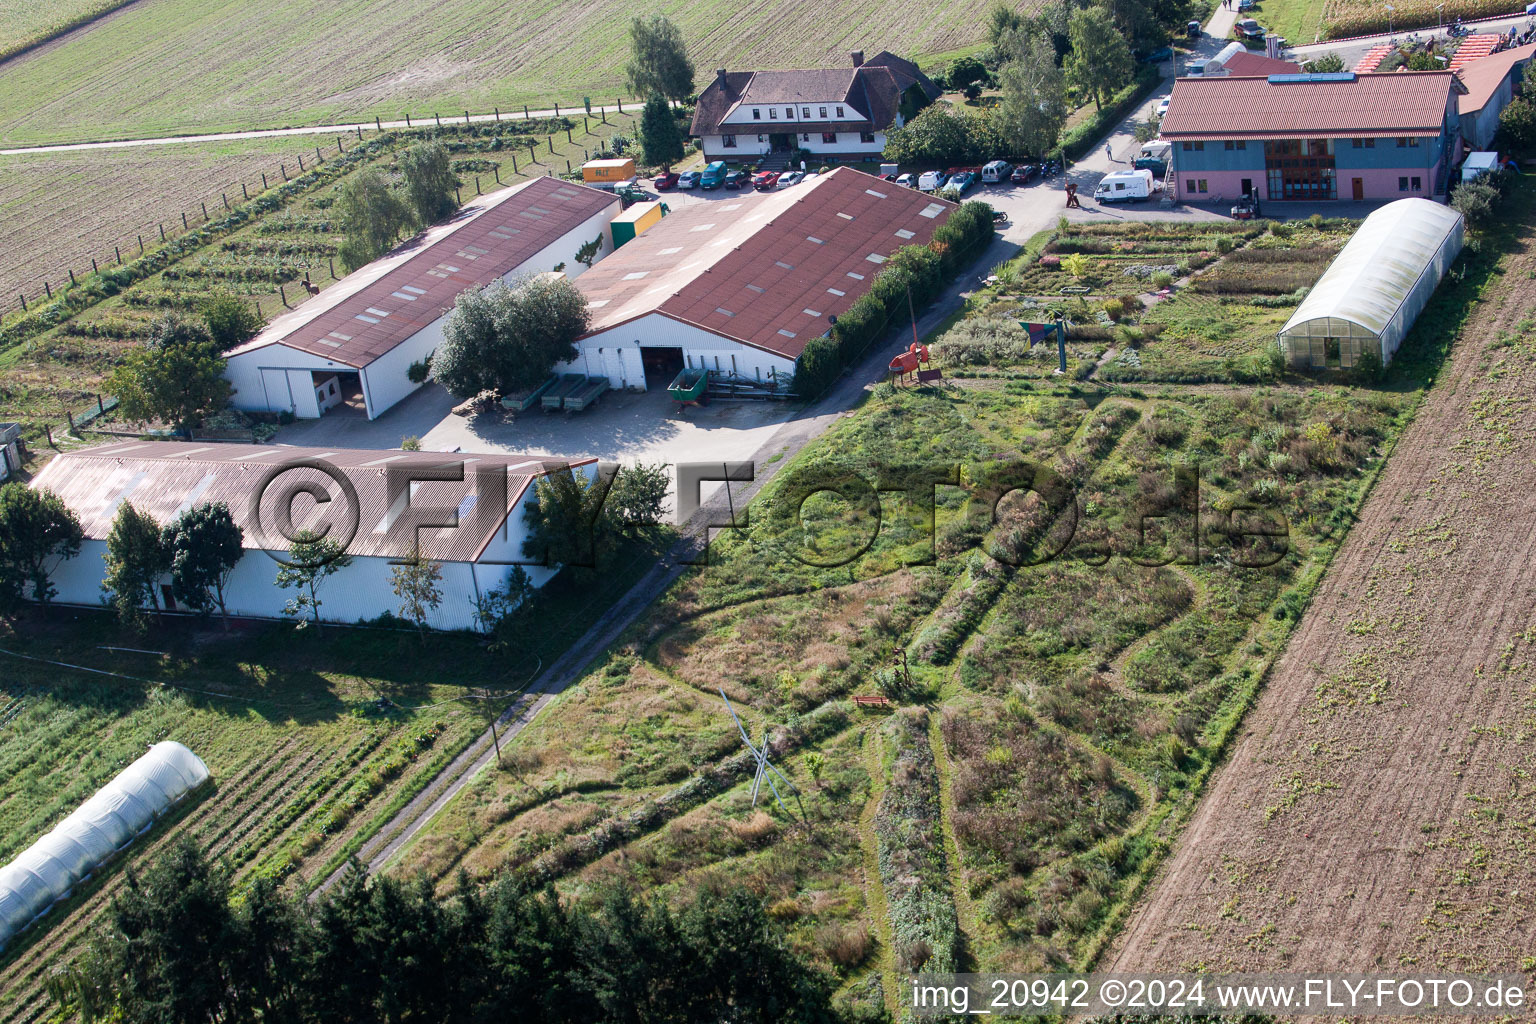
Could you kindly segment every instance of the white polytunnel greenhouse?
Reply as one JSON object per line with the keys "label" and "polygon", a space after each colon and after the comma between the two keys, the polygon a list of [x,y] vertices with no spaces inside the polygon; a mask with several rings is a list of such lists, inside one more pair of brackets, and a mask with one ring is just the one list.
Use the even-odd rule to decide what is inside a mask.
{"label": "white polytunnel greenhouse", "polygon": [[1355,366],[1363,353],[1374,352],[1384,365],[1388,364],[1441,279],[1462,248],[1464,231],[1463,218],[1457,211],[1430,200],[1411,198],[1392,202],[1369,215],[1319,279],[1278,334],[1288,364],[1296,369]]}
{"label": "white polytunnel greenhouse", "polygon": [[209,778],[209,771],[201,759],[180,743],[165,741],[155,744],[47,834],[0,870],[0,950],[14,936],[68,893],[99,865],[142,833],[161,815]]}

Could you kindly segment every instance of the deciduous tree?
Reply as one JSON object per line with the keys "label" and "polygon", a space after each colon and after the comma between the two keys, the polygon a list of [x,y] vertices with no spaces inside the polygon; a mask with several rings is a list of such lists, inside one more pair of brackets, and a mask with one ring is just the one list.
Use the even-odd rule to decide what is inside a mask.
{"label": "deciduous tree", "polygon": [[320,587],[327,578],[351,564],[351,558],[334,539],[306,530],[299,530],[291,542],[288,561],[281,563],[275,582],[280,588],[297,590],[296,596],[288,601],[284,608],[284,614],[297,618],[301,629],[310,622],[319,630],[321,622],[319,611],[322,604],[319,594]]}
{"label": "deciduous tree", "polygon": [[1044,32],[1027,33],[1013,32],[1006,37],[1004,48],[1014,56],[1000,69],[1003,98],[995,114],[996,129],[1012,153],[1042,155],[1055,147],[1068,114],[1065,77],[1056,63],[1054,49]]}
{"label": "deciduous tree", "polygon": [[419,545],[414,545],[406,557],[392,566],[391,585],[394,592],[401,600],[400,614],[416,624],[419,629],[425,630],[429,614],[441,604],[442,592],[439,585],[442,579],[441,563],[424,555]]}
{"label": "deciduous tree", "polygon": [[647,18],[633,17],[630,27],[632,57],[626,68],[627,84],[634,95],[648,98],[654,94],[680,101],[688,99],[694,93],[694,67],[688,56],[681,32],[665,15],[655,14]]}
{"label": "deciduous tree", "polygon": [[78,554],[83,540],[83,531],[77,516],[51,491],[34,489],[16,482],[0,485],[0,600],[12,608],[26,595],[46,607],[57,593],[50,578],[59,563]]}
{"label": "deciduous tree", "polygon": [[169,564],[160,526],[152,517],[125,501],[119,507],[107,537],[104,557],[106,569],[101,588],[125,626],[143,628],[145,606],[158,610],[159,602],[156,590],[160,577],[168,570]]}
{"label": "deciduous tree", "polygon": [[416,225],[423,227],[435,223],[457,210],[455,191],[461,182],[452,170],[448,150],[440,142],[422,142],[409,147],[401,156],[399,161],[407,197],[414,213]]}
{"label": "deciduous tree", "polygon": [[131,350],[108,378],[107,387],[118,399],[118,412],[131,421],[162,422],[183,433],[201,422],[203,417],[226,407],[232,390],[224,376],[225,364],[218,345],[203,322],[174,314],[156,322],[147,343]]}
{"label": "deciduous tree", "polygon": [[1066,69],[1069,82],[1081,93],[1092,96],[1097,110],[1102,107],[1103,100],[1129,81],[1133,70],[1133,61],[1128,43],[1117,27],[1111,9],[1101,1],[1091,7],[1073,12],[1068,20],[1068,32],[1071,48],[1066,60]]}
{"label": "deciduous tree", "polygon": [[206,502],[189,508],[166,526],[164,542],[168,552],[173,593],[179,602],[199,612],[219,611],[228,630],[228,615],[225,599],[225,590],[231,574],[243,555],[243,532],[234,520],[227,504],[220,502]]}
{"label": "deciduous tree", "polygon": [[263,321],[251,304],[235,295],[222,292],[210,299],[202,308],[202,315],[210,335],[221,353],[252,338],[262,327]]}
{"label": "deciduous tree", "polygon": [[467,291],[458,297],[444,327],[444,339],[432,356],[432,376],[458,397],[469,397],[491,388],[507,394],[545,380],[554,365],[577,357],[575,341],[587,328],[590,319],[585,299],[568,278],[540,276],[521,279],[510,286],[500,281],[484,289]]}
{"label": "deciduous tree", "polygon": [[395,191],[384,174],[373,167],[365,167],[352,173],[343,186],[335,207],[339,226],[345,237],[337,252],[347,270],[354,270],[376,259],[388,250],[411,221],[411,211]]}

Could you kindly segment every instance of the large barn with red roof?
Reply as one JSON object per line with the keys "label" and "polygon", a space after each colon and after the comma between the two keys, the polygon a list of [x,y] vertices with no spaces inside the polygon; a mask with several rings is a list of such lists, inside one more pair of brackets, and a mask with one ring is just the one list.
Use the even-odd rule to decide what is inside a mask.
{"label": "large barn with red roof", "polygon": [[256,337],[227,355],[227,374],[235,389],[233,405],[242,410],[287,413],[299,418],[316,418],[338,405],[349,404],[373,419],[420,386],[408,376],[412,364],[426,359],[442,340],[443,321],[459,293],[503,279],[560,268],[573,278],[587,269],[574,258],[582,246],[598,239],[600,257],[614,249],[607,225],[622,211],[620,201],[612,194],[559,179],[535,178],[472,202],[447,223],[429,229],[393,253],[362,268],[272,322]]}
{"label": "large barn with red roof", "polygon": [[580,341],[578,358],[560,369],[607,377],[614,388],[664,387],[682,367],[701,367],[764,381],[792,371],[808,340],[828,334],[833,319],[869,290],[883,263],[902,246],[927,244],[957,205],[846,167],[782,190],[694,204],[680,208],[583,275],[575,284],[588,300],[592,328]]}

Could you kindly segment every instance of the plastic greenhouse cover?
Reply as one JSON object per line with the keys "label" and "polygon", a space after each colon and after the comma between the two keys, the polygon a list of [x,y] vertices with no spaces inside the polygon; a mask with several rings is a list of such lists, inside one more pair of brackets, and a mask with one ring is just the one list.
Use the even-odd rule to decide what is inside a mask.
{"label": "plastic greenhouse cover", "polygon": [[1380,336],[1462,217],[1458,212],[1429,200],[1412,198],[1393,202],[1370,214],[1317,282],[1279,333],[1283,336],[1308,321],[1330,317],[1354,323]]}
{"label": "plastic greenhouse cover", "polygon": [[151,824],[155,818],[209,778],[208,768],[193,752],[179,743],[168,741],[155,744],[59,824],[0,871],[0,948],[103,862]]}

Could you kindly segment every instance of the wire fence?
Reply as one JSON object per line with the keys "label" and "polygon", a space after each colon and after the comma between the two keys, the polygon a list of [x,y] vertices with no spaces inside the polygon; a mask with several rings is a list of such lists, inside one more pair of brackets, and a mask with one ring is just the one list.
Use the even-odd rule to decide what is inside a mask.
{"label": "wire fence", "polygon": [[[425,118],[407,116],[401,121],[384,122],[376,117],[371,128],[365,123],[317,127],[310,134],[337,133],[335,154],[316,144],[291,158],[277,161],[276,167],[234,183],[214,196],[199,200],[196,207],[180,210],[128,236],[97,245],[97,252],[81,257],[90,264],[67,268],[52,278],[19,288],[0,303],[0,328],[18,315],[32,314],[92,275],[98,276],[231,215],[241,206],[349,153],[343,135],[356,135],[354,146],[365,142],[365,131],[375,138],[396,131],[460,130],[488,125],[525,123],[581,117],[583,137],[592,135],[592,123],[609,124],[608,115],[628,116],[624,104],[638,110],[637,102],[619,97],[611,108],[586,102],[574,105],[553,103],[544,109],[499,110],[475,115],[467,110],[445,120],[439,112]],[[540,161],[541,151],[553,157],[558,133],[548,135],[547,147],[529,143],[527,163],[549,171],[549,166]],[[511,151],[514,173],[525,173],[519,164],[520,147]],[[574,142],[574,129],[564,129],[568,142]],[[500,184],[499,167],[494,181]]]}

